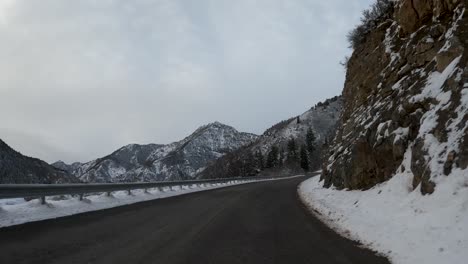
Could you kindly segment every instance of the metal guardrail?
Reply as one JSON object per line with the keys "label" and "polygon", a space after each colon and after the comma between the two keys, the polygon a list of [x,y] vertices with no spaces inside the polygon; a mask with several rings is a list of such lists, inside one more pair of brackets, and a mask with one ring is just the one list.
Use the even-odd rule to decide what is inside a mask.
{"label": "metal guardrail", "polygon": [[41,199],[42,204],[46,204],[46,196],[65,195],[79,195],[79,199],[82,200],[85,194],[94,193],[106,193],[109,197],[113,191],[127,191],[130,195],[132,190],[141,189],[146,190],[156,188],[161,191],[168,187],[172,190],[176,186],[188,186],[189,188],[194,185],[199,186],[218,184],[227,184],[235,182],[248,182],[266,180],[277,179],[279,178],[265,177],[239,177],[235,178],[229,178],[202,180],[176,181],[153,182],[147,183],[114,183],[92,184],[0,184],[0,199],[11,198],[28,198],[32,197]]}

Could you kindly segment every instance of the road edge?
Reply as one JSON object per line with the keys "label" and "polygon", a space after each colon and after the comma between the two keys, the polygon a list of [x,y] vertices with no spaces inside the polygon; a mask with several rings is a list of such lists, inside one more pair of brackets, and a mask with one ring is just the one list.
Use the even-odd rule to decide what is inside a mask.
{"label": "road edge", "polygon": [[[28,219],[27,213],[18,214],[14,214],[12,210],[10,210],[10,216],[8,216],[9,212],[8,208],[4,208],[0,207],[0,229],[36,222],[50,220],[64,217],[68,217],[86,213],[90,213],[110,209],[147,202],[175,197],[213,190],[247,184],[261,183],[261,182],[285,180],[293,179],[299,177],[304,177],[304,175],[295,175],[293,176],[269,179],[264,179],[256,181],[235,183],[226,185],[206,187],[207,188],[184,190],[180,192],[173,192],[175,193],[166,192],[163,197],[153,193],[156,196],[151,198],[147,197],[139,197],[142,199],[132,200],[134,201],[122,199],[120,203],[112,204],[98,208],[92,208],[78,209],[71,211],[60,211],[61,208],[56,208],[56,211],[50,211],[51,208],[54,208],[53,203],[44,205],[40,205],[38,201],[35,200],[19,205],[25,207],[32,207],[35,209],[30,213],[33,214],[43,206],[48,207],[47,209],[49,214],[39,215],[41,216],[36,215]],[[73,199],[72,197],[69,201]]]}
{"label": "road edge", "polygon": [[342,228],[329,219],[310,203],[306,202],[303,191],[301,193],[301,186],[307,181],[315,177],[321,176],[319,172],[318,174],[313,175],[305,180],[298,184],[296,192],[299,201],[304,209],[311,215],[316,218],[326,226],[340,236],[353,242],[359,247],[364,249],[369,250],[378,256],[384,257],[391,263],[393,263],[390,256],[382,252],[377,251],[374,249],[367,246],[361,241],[357,238],[352,236],[350,231]]}

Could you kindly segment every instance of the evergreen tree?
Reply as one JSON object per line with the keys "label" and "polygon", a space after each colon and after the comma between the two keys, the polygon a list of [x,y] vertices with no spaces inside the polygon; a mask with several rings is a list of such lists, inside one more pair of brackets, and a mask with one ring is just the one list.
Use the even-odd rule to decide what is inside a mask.
{"label": "evergreen tree", "polygon": [[309,172],[309,155],[308,157],[307,147],[304,145],[302,145],[300,151],[300,165],[302,169],[307,172],[308,170]]}
{"label": "evergreen tree", "polygon": [[247,155],[243,158],[243,175],[246,176],[251,176],[255,175],[256,163],[255,157],[253,153],[250,150]]}
{"label": "evergreen tree", "polygon": [[294,138],[291,138],[288,142],[288,160],[296,161],[298,158],[297,147],[296,142]]}
{"label": "evergreen tree", "polygon": [[278,147],[274,146],[273,146],[268,154],[267,159],[266,168],[273,168],[278,166],[278,157],[279,151]]}
{"label": "evergreen tree", "polygon": [[307,131],[306,138],[306,140],[307,150],[310,155],[315,151],[315,143],[316,139],[315,135],[310,127],[309,127]]}
{"label": "evergreen tree", "polygon": [[316,139],[315,135],[312,130],[311,127],[309,127],[306,134],[306,148],[309,159],[309,168],[312,167],[314,167],[316,165],[317,161],[312,160],[312,158],[314,155],[316,149],[315,144]]}
{"label": "evergreen tree", "polygon": [[261,151],[259,150],[257,150],[256,154],[255,152],[255,157],[256,165],[258,169],[263,170],[265,168],[265,164],[263,155]]}
{"label": "evergreen tree", "polygon": [[285,153],[284,148],[281,148],[279,155],[279,158],[278,163],[280,167],[283,166],[285,158]]}

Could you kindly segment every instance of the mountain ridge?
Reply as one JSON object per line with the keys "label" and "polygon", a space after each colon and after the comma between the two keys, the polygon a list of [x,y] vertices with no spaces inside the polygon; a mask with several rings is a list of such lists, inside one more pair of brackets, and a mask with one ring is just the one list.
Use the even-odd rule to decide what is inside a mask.
{"label": "mountain ridge", "polygon": [[209,161],[216,159],[256,139],[257,135],[238,131],[232,127],[217,121],[201,126],[192,133],[183,139],[166,145],[160,144],[148,144],[144,145],[136,144],[129,144],[118,149],[110,154],[86,163],[78,164],[76,163],[69,165],[59,162],[54,163],[53,165],[66,170],[82,180],[88,182],[120,182],[174,180],[180,180],[191,179],[196,173],[200,172]]}
{"label": "mountain ridge", "polygon": [[[256,175],[260,173],[269,173],[268,171],[276,175],[283,174],[305,173],[300,167],[298,162],[290,162],[288,165],[287,154],[288,144],[292,138],[296,141],[297,147],[306,144],[306,135],[310,128],[315,137],[315,149],[312,153],[308,153],[310,164],[314,169],[319,165],[322,154],[322,146],[333,136],[337,122],[341,114],[342,100],[338,95],[332,98],[318,104],[300,115],[279,122],[268,129],[254,141],[250,144],[245,146],[214,161],[202,172],[198,174],[197,178],[215,178],[222,174],[225,177],[250,176]],[[285,155],[276,152],[275,157],[283,166],[274,166],[277,168],[265,168],[267,158],[274,146]]]}

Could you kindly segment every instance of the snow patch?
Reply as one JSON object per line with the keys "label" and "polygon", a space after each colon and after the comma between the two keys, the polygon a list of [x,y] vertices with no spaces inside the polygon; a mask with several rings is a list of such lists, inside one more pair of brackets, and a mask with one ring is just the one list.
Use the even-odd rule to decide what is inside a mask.
{"label": "snow patch", "polygon": [[468,170],[457,169],[448,177],[438,183],[436,192],[431,195],[422,196],[419,190],[412,191],[412,173],[399,173],[386,182],[366,191],[349,191],[323,188],[318,176],[312,178],[300,184],[298,191],[301,198],[304,202],[319,218],[341,234],[351,239],[359,241],[367,247],[377,251],[389,257],[392,262],[401,264],[412,263],[465,263],[468,258],[468,195]]}

